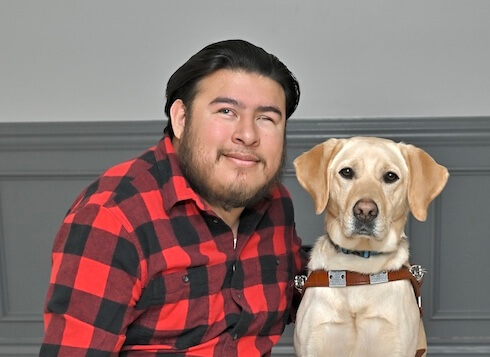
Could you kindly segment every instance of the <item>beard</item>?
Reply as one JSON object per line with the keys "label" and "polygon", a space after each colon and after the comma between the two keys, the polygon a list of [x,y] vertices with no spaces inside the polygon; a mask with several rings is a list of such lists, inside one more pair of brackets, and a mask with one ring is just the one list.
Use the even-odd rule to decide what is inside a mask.
{"label": "beard", "polygon": [[[279,165],[272,177],[262,185],[255,187],[251,179],[247,179],[245,170],[241,169],[237,169],[237,179],[225,184],[218,183],[213,181],[213,171],[221,158],[226,154],[227,150],[223,149],[219,149],[214,161],[205,161],[199,151],[199,142],[190,124],[185,127],[178,150],[178,156],[180,160],[183,175],[192,189],[204,199],[208,204],[218,206],[227,211],[236,208],[248,208],[253,206],[266,197],[271,191],[274,186],[281,180],[285,163],[286,149],[286,142],[285,138]],[[259,164],[267,166],[268,162],[259,156]]]}

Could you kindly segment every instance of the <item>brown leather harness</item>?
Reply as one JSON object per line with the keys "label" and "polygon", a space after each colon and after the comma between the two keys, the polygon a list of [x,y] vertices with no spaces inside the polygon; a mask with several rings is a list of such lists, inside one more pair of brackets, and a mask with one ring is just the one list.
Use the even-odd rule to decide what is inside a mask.
{"label": "brown leather harness", "polygon": [[421,294],[420,289],[423,281],[423,277],[418,279],[414,273],[414,269],[420,269],[419,266],[408,267],[404,266],[400,270],[383,272],[375,274],[365,274],[349,271],[336,270],[332,271],[316,270],[310,273],[302,287],[302,295],[307,287],[340,287],[347,286],[370,285],[400,280],[410,280],[413,288],[421,316],[422,316]]}

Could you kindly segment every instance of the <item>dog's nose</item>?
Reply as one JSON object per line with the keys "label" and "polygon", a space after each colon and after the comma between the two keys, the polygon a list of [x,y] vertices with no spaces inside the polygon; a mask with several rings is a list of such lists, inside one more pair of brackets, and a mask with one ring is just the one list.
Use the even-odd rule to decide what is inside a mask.
{"label": "dog's nose", "polygon": [[353,209],[354,215],[358,220],[365,221],[370,221],[377,217],[378,213],[378,208],[375,202],[371,199],[363,198],[356,203]]}

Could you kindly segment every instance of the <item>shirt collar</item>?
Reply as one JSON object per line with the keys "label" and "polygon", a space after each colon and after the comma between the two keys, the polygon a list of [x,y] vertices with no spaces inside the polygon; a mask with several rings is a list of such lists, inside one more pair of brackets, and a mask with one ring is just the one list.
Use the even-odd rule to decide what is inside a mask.
{"label": "shirt collar", "polygon": [[181,168],[180,163],[171,140],[168,134],[165,134],[155,148],[155,153],[158,169],[162,182],[161,188],[163,199],[163,204],[166,212],[168,212],[179,202],[187,200],[193,200],[200,209],[203,210],[209,209],[208,205],[201,198],[190,186],[184,177]]}

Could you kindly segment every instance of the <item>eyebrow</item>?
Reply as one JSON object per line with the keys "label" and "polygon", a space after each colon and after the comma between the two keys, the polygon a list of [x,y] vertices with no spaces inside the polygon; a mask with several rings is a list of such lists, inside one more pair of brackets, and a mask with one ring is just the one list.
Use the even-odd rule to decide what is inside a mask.
{"label": "eyebrow", "polygon": [[[211,106],[213,104],[221,104],[219,103],[229,104],[242,108],[246,108],[245,104],[234,99],[233,98],[220,96],[221,97],[217,97],[210,102]],[[264,113],[267,112],[272,112],[277,114],[282,117],[282,112],[278,107],[270,105],[270,106],[266,105],[264,106],[260,106],[256,108],[256,111]]]}

